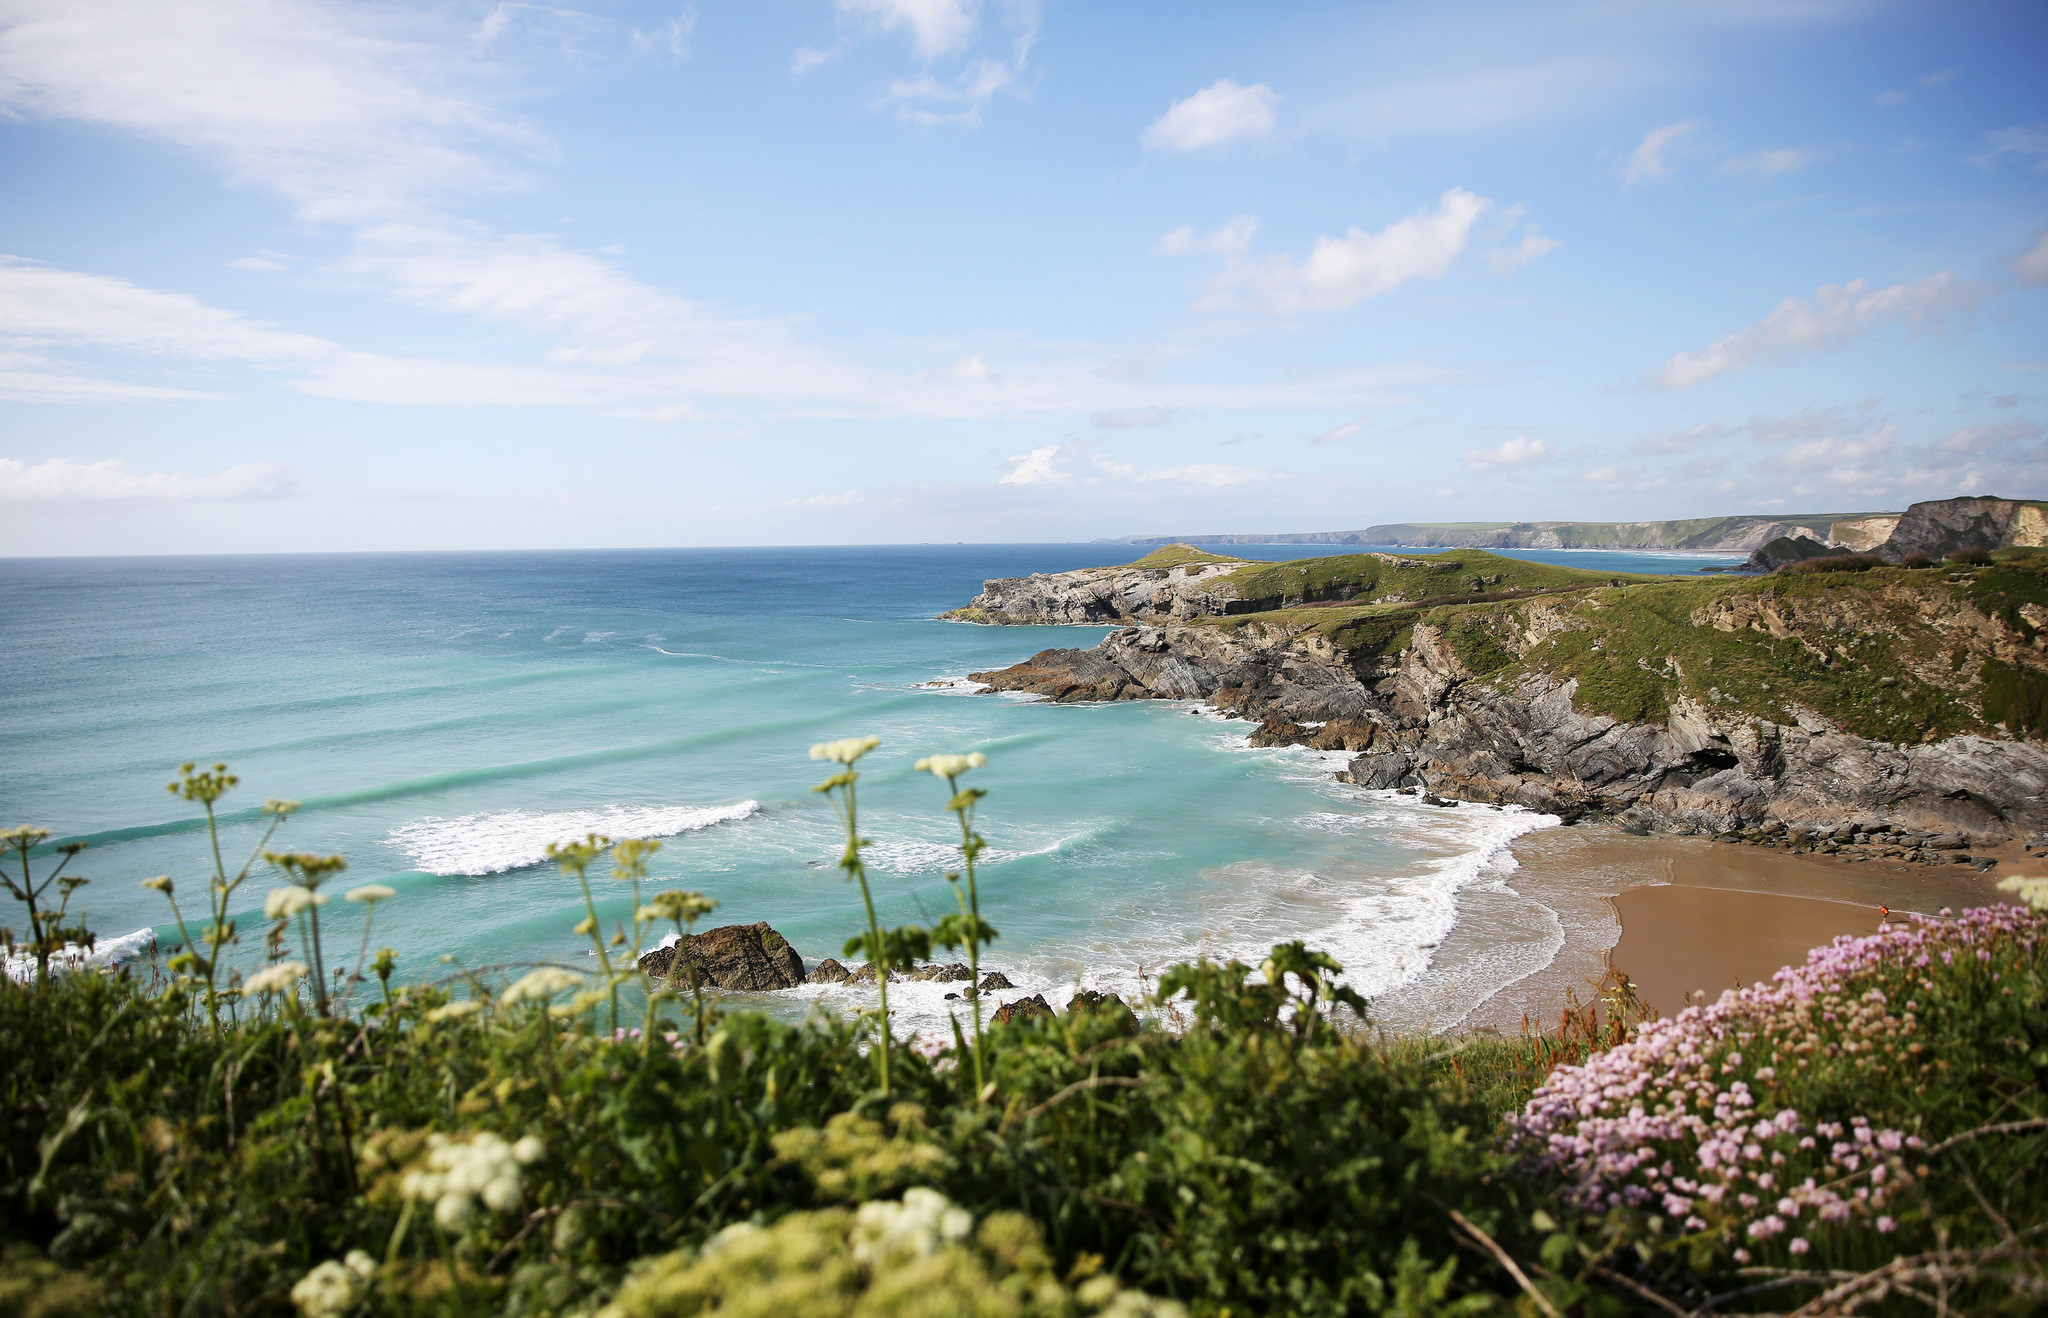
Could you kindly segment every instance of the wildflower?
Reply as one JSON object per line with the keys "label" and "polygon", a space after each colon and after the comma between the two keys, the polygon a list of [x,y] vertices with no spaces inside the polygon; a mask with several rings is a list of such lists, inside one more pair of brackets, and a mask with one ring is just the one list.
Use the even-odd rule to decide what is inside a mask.
{"label": "wildflower", "polygon": [[850,766],[863,756],[880,745],[879,736],[870,736],[845,738],[813,745],[809,751],[810,758],[829,761]]}
{"label": "wildflower", "polygon": [[1875,1224],[1876,1230],[1882,1234],[1890,1234],[1895,1230],[1896,1224],[1895,1220],[1888,1215],[1877,1217]]}
{"label": "wildflower", "polygon": [[471,1225],[479,1205],[501,1215],[515,1210],[522,1200],[521,1168],[538,1160],[545,1150],[539,1138],[530,1135],[510,1144],[492,1132],[476,1132],[465,1136],[430,1135],[424,1165],[408,1171],[400,1181],[400,1192],[409,1200],[432,1204],[435,1220],[443,1229],[456,1233]]}
{"label": "wildflower", "polygon": [[265,917],[272,920],[290,919],[305,911],[328,903],[329,895],[316,893],[303,887],[289,886],[273,890],[266,896],[264,909]]}
{"label": "wildflower", "polygon": [[164,894],[168,896],[173,892],[173,883],[170,877],[161,875],[141,881],[144,887]]}
{"label": "wildflower", "polygon": [[384,884],[371,884],[348,890],[344,895],[346,901],[373,905],[378,902],[397,896],[396,890]]}
{"label": "wildflower", "polygon": [[316,1266],[290,1290],[290,1298],[306,1318],[338,1318],[356,1307],[362,1300],[378,1269],[375,1260],[364,1250],[351,1250],[343,1261],[327,1260]]}
{"label": "wildflower", "polygon": [[943,1245],[963,1241],[973,1227],[973,1216],[937,1191],[922,1186],[905,1190],[901,1202],[873,1201],[863,1204],[856,1213],[851,1234],[853,1256],[863,1263],[878,1264],[893,1258],[927,1256]]}
{"label": "wildflower", "polygon": [[430,1023],[461,1019],[483,1009],[484,1004],[480,1000],[467,999],[448,1003],[430,1010],[425,1014],[425,1020]]}
{"label": "wildflower", "polygon": [[242,987],[243,997],[254,997],[267,992],[290,992],[298,980],[307,974],[309,968],[301,961],[286,961],[269,966],[252,974]]}
{"label": "wildflower", "polygon": [[1803,1237],[1795,1237],[1789,1242],[1788,1247],[1791,1253],[1795,1255],[1804,1255],[1809,1251],[1810,1247],[1808,1240]]}
{"label": "wildflower", "polygon": [[928,772],[939,778],[948,779],[956,778],[970,769],[982,767],[987,763],[986,756],[979,751],[966,754],[941,754],[925,757],[915,762],[914,771]]}
{"label": "wildflower", "polygon": [[587,977],[558,967],[543,966],[528,973],[501,994],[501,1003],[509,1007],[525,1001],[545,1002],[559,992],[581,985]]}

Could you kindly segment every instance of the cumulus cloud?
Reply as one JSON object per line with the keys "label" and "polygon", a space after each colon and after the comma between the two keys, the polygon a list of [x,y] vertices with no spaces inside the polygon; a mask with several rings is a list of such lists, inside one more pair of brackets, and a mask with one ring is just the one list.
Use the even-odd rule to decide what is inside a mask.
{"label": "cumulus cloud", "polygon": [[1544,439],[1516,436],[1493,449],[1468,451],[1463,457],[1464,464],[1477,475],[1484,475],[1495,467],[1524,465],[1545,460],[1555,455],[1556,447]]}
{"label": "cumulus cloud", "polygon": [[1678,353],[1665,362],[1656,379],[1665,388],[1684,388],[1760,362],[1776,361],[1799,350],[1828,350],[1841,347],[1887,325],[1902,322],[1917,328],[1937,325],[1972,308],[1989,291],[1974,282],[1958,280],[1946,271],[1915,281],[1874,290],[1863,280],[1820,287],[1812,299],[1788,298],[1763,318],[1699,350]]}
{"label": "cumulus cloud", "polygon": [[1342,238],[1320,237],[1304,261],[1281,255],[1235,261],[1212,279],[1207,293],[1195,304],[1199,311],[1238,310],[1282,314],[1343,309],[1385,293],[1411,280],[1441,277],[1467,245],[1474,222],[1492,204],[1490,200],[1458,187],[1444,193],[1435,209],[1403,218],[1374,233],[1353,227]]}
{"label": "cumulus cloud", "polygon": [[1257,217],[1247,214],[1232,217],[1219,229],[1201,234],[1191,226],[1183,226],[1162,236],[1155,249],[1160,255],[1179,256],[1206,254],[1228,256],[1239,254],[1247,249],[1258,225]]}
{"label": "cumulus cloud", "polygon": [[1681,138],[1695,130],[1697,125],[1690,120],[1649,129],[1622,170],[1623,181],[1629,185],[1663,179],[1670,176],[1674,168],[1675,145]]}
{"label": "cumulus cloud", "polygon": [[1063,446],[1052,445],[1036,448],[1027,454],[1011,457],[1012,469],[997,482],[1006,485],[1041,485],[1061,483],[1070,479],[1069,474],[1057,464]]}
{"label": "cumulus cloud", "polygon": [[1265,83],[1243,86],[1226,77],[1173,105],[1141,133],[1141,144],[1151,150],[1185,152],[1270,137],[1276,124],[1275,108],[1281,98]]}
{"label": "cumulus cloud", "polygon": [[0,459],[0,501],[21,502],[195,501],[239,501],[283,498],[294,494],[294,479],[288,467],[269,462],[238,465],[211,476],[192,476],[164,473],[133,474],[116,458],[86,464],[55,457],[32,466],[15,459]]}
{"label": "cumulus cloud", "polygon": [[1163,427],[1171,421],[1177,412],[1173,407],[1147,407],[1099,411],[1091,415],[1091,424],[1098,428],[1111,429],[1135,429]]}

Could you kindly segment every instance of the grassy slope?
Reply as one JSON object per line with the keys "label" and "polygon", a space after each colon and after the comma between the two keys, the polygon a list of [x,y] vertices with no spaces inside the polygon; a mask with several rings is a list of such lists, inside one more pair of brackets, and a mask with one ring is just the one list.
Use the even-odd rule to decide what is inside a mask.
{"label": "grassy slope", "polygon": [[1244,560],[1213,554],[1184,543],[1175,543],[1160,547],[1128,566],[1141,569],[1162,570],[1181,567],[1236,563]]}
{"label": "grassy slope", "polygon": [[[1440,628],[1468,669],[1503,686],[1537,671],[1579,680],[1578,707],[1628,720],[1665,721],[1672,703],[1686,695],[1704,706],[1785,723],[1802,706],[1875,741],[1906,742],[2005,728],[2032,738],[2048,736],[2048,665],[2030,648],[2001,659],[1990,652],[1994,635],[2023,646],[2035,637],[2022,606],[2048,607],[2048,553],[2005,550],[1988,566],[1694,579],[1600,574],[1464,550],[1409,558],[1392,567],[1368,555],[1304,560],[1233,573],[1242,594],[1328,600],[1347,588],[1366,598],[1405,594],[1406,603],[1311,603],[1205,621],[1232,629],[1258,624],[1317,631],[1354,653],[1393,653],[1405,648],[1418,621]],[[1561,610],[1570,626],[1531,646],[1527,618],[1535,609]],[[1735,611],[1736,629],[1721,631],[1704,620],[1718,606]],[[1512,590],[1543,597],[1497,598]],[[1775,634],[1760,609],[1779,619]]]}

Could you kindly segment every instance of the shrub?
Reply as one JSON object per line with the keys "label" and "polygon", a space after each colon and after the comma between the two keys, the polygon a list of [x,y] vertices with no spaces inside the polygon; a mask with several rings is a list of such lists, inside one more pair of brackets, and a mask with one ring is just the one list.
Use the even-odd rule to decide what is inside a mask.
{"label": "shrub", "polygon": [[1864,572],[1884,565],[1884,560],[1873,554],[1843,554],[1812,558],[1784,564],[1776,572],[1791,575],[1828,572]]}
{"label": "shrub", "polygon": [[1963,549],[1948,554],[1946,558],[1947,563],[1966,566],[1988,566],[1995,561],[1991,552],[1983,549]]}

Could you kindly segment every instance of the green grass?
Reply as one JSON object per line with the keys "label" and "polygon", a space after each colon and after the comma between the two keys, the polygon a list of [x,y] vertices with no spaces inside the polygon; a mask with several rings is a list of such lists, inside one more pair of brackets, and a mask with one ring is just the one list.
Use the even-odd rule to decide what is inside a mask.
{"label": "green grass", "polygon": [[1174,543],[1159,548],[1126,566],[1151,570],[1165,570],[1182,567],[1237,563],[1243,560],[1216,555],[1184,543]]}
{"label": "green grass", "polygon": [[[1362,554],[1265,566],[1231,576],[1253,603],[1284,605],[1198,620],[1201,625],[1319,633],[1341,648],[1367,655],[1394,654],[1406,647],[1417,623],[1438,628],[1470,673],[1504,687],[1534,673],[1577,680],[1576,707],[1622,720],[1663,722],[1682,697],[1719,711],[1788,723],[1804,708],[1870,739],[1902,744],[1966,733],[2048,735],[2048,669],[2031,646],[2037,631],[2022,609],[2048,607],[2048,552],[2008,549],[1982,567],[1875,568],[1853,573],[1792,573],[1757,578],[1620,576],[1528,563],[1471,550],[1413,558],[1414,566],[1390,566]],[[1528,647],[1526,620],[1535,609],[1562,611],[1570,626]],[[1709,625],[1715,609],[1742,611],[1745,624],[1726,632]],[[2006,632],[2005,654],[1987,637]],[[1389,594],[1407,597],[1399,602],[1370,603]]]}

